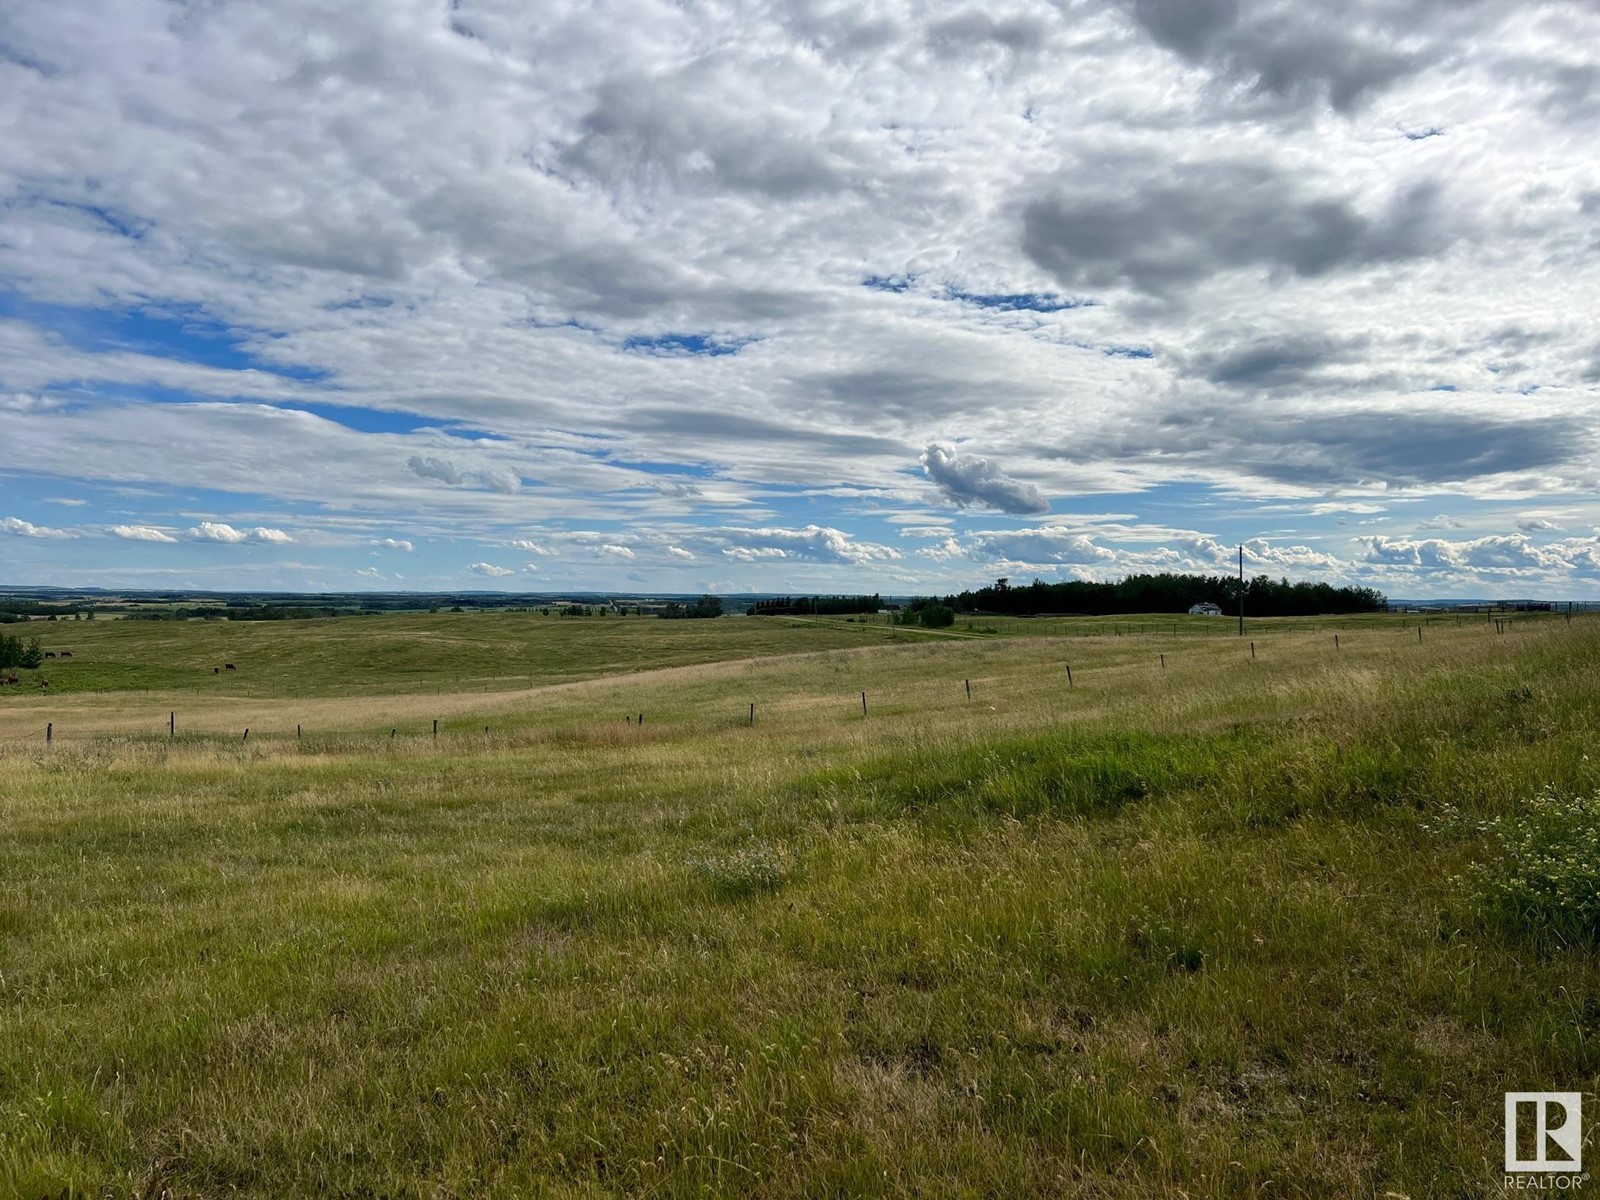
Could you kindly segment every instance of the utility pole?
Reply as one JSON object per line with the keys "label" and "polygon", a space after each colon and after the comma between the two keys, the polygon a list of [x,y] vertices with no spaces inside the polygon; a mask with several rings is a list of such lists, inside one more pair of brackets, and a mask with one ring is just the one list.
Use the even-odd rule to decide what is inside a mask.
{"label": "utility pole", "polygon": [[1244,551],[1241,543],[1238,554],[1238,579],[1239,583],[1238,592],[1239,613],[1238,620],[1238,635],[1242,637],[1244,632],[1245,595],[1243,573],[1243,561]]}

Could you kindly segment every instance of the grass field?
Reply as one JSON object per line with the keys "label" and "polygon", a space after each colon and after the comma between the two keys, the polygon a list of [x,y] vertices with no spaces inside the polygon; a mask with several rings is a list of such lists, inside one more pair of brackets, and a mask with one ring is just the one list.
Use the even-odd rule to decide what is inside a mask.
{"label": "grass field", "polygon": [[[1504,1090],[1595,1091],[1600,1064],[1599,811],[1600,618],[1428,626],[1387,618],[1332,628],[1254,623],[1247,640],[1148,626],[1096,637],[921,637],[845,622],[590,620],[445,614],[264,625],[73,624],[61,696],[0,695],[0,758],[0,1194],[334,1195],[1479,1196],[1500,1193]],[[49,719],[62,733],[50,747],[30,734]]]}

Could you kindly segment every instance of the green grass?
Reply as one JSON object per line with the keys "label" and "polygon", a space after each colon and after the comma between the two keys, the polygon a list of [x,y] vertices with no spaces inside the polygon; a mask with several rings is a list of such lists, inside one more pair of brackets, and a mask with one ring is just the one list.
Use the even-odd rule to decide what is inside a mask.
{"label": "green grass", "polygon": [[[506,690],[639,670],[917,638],[917,631],[851,625],[821,630],[787,619],[663,620],[652,618],[563,618],[516,611],[455,614],[408,614],[265,622],[195,621],[171,622],[119,621],[35,623],[18,627],[52,651],[71,650],[72,660],[53,659],[24,680],[28,685],[47,677],[52,693],[166,691],[225,697],[324,696],[415,692],[428,688]],[[238,670],[216,672],[231,661]]]}
{"label": "green grass", "polygon": [[[1518,854],[1589,845],[1594,806],[1568,805],[1546,820],[1536,798],[1600,792],[1600,621],[1530,622],[1513,633],[1372,621],[1334,649],[1328,629],[1261,629],[1255,661],[1237,640],[1203,636],[884,640],[884,633],[755,622],[549,622],[446,615],[314,623],[295,631],[152,625],[115,644],[131,661],[158,634],[174,658],[205,663],[222,635],[261,637],[250,687],[276,669],[306,690],[248,701],[259,731],[245,744],[204,710],[175,744],[134,723],[147,699],[106,693],[63,700],[81,735],[0,747],[0,1194],[338,1195],[1481,1196],[1498,1190],[1503,1090],[1595,1090],[1600,1054],[1595,942],[1571,935],[1557,889],[1513,919],[1481,882],[1528,878]],[[498,622],[544,642],[543,691],[471,697],[477,665],[432,668],[456,694],[329,699],[321,662],[355,674],[375,649],[336,644],[388,623],[456,638]],[[632,639],[665,670],[613,679]],[[426,714],[449,703],[444,737],[430,737]],[[294,739],[294,713],[316,713],[315,733]]]}

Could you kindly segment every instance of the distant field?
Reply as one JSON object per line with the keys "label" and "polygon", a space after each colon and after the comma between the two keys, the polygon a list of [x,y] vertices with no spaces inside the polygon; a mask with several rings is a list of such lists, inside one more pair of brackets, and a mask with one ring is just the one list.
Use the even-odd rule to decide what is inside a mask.
{"label": "distant field", "polygon": [[[1600,804],[1600,616],[1493,624],[1379,617],[1334,625],[1254,623],[1243,641],[1166,618],[1101,622],[1096,636],[892,636],[882,625],[735,618],[701,622],[442,614],[265,625],[72,624],[68,644],[85,691],[0,698],[0,738],[52,719],[63,737],[0,744],[0,1195],[473,1196],[1478,1196],[1499,1192],[1504,1090],[1596,1090],[1600,1068]],[[114,692],[111,663],[142,671],[156,655],[184,681]],[[184,710],[179,739],[160,737],[169,703]],[[242,668],[206,691],[217,658]]]}
{"label": "distant field", "polygon": [[[48,661],[40,674],[49,680],[51,692],[188,691],[200,696],[235,697],[349,695],[465,688],[503,690],[659,667],[858,645],[916,633],[840,623],[837,629],[818,630],[781,618],[727,618],[717,621],[611,617],[565,618],[526,613],[487,612],[456,614],[404,614],[270,622],[194,621],[33,622],[13,629],[40,639],[47,651],[71,650],[73,659]],[[0,688],[0,714],[9,695]],[[212,674],[231,662],[239,669]]]}

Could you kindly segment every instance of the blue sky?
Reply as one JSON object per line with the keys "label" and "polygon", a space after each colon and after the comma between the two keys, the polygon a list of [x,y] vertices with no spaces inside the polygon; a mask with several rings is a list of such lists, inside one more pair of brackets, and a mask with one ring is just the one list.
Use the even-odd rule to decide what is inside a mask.
{"label": "blue sky", "polygon": [[0,18],[0,583],[281,589],[954,590],[1000,576],[1113,578],[1141,570],[1229,571],[1239,542],[1252,572],[1367,583],[1397,595],[1594,596],[1600,575],[1593,407],[1599,390],[1600,16],[1590,4],[1357,0],[1341,6],[1100,0],[991,6],[599,3],[556,15],[513,2],[244,3],[204,8],[66,0]]}

